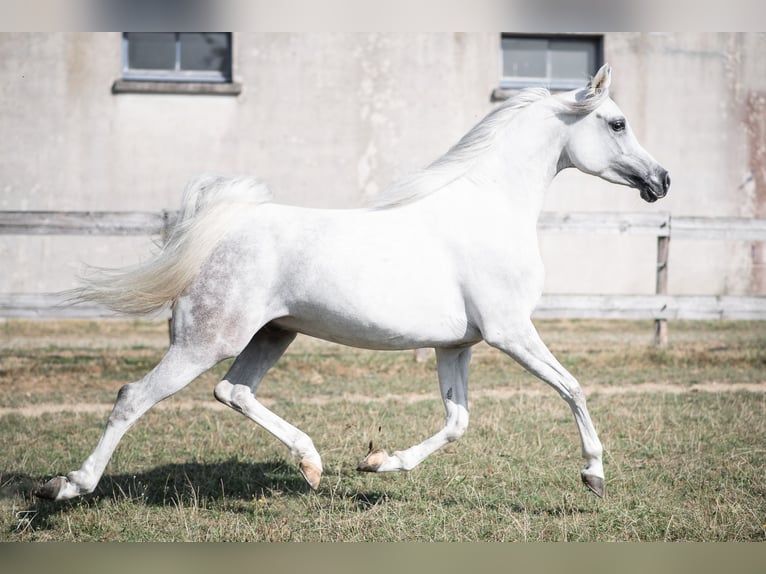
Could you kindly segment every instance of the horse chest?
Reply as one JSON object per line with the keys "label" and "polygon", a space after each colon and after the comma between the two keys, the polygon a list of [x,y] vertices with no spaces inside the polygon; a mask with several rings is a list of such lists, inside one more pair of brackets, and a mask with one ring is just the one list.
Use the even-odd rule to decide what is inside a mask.
{"label": "horse chest", "polygon": [[520,311],[525,314],[531,313],[542,293],[544,280],[544,266],[536,245],[534,249],[522,250],[506,248],[465,260],[463,271],[463,291],[466,307],[481,316],[485,315],[488,311],[504,313],[509,312],[516,313]]}

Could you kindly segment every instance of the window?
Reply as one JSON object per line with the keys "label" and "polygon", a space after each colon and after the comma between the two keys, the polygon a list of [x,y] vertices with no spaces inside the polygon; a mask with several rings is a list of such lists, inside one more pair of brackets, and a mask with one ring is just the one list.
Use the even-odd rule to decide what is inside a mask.
{"label": "window", "polygon": [[587,80],[594,75],[602,64],[603,54],[603,37],[584,35],[527,35],[503,34],[501,38],[502,68],[500,87],[506,89],[540,86],[555,90],[569,90],[583,86]]}
{"label": "window", "polygon": [[113,87],[114,92],[239,93],[241,86],[232,82],[232,33],[191,33],[157,32],[147,33],[127,32],[122,34],[122,79],[117,81]]}

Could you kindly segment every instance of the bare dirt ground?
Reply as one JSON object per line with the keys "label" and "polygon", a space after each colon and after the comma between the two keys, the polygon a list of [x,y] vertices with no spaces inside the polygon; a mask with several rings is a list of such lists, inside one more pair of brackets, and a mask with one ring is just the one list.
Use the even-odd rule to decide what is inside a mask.
{"label": "bare dirt ground", "polygon": [[[766,392],[766,383],[721,383],[713,382],[684,387],[662,383],[649,383],[638,385],[612,386],[596,390],[583,387],[586,395],[596,392],[605,395],[618,395],[648,393],[659,393],[680,394],[700,392],[711,393],[734,392],[744,391],[761,393]],[[109,413],[113,404],[99,403],[39,403],[20,407],[0,407],[0,417],[13,414],[24,416],[39,416],[44,414],[65,412],[78,413]],[[375,403],[397,402],[409,404],[425,401],[434,401],[439,400],[436,389],[431,395],[421,393],[393,394],[374,396],[348,393],[336,396],[328,396],[324,395],[307,399],[303,402],[311,405],[322,406],[332,402]],[[483,398],[508,399],[519,396],[547,396],[551,394],[550,389],[521,389],[508,388],[504,389],[488,389],[471,392],[471,399]],[[226,406],[213,400],[207,401],[180,399],[171,399],[156,405],[154,409],[189,410],[199,408],[214,410],[227,410]],[[270,407],[276,402],[272,399],[265,398],[260,400],[265,406]]]}

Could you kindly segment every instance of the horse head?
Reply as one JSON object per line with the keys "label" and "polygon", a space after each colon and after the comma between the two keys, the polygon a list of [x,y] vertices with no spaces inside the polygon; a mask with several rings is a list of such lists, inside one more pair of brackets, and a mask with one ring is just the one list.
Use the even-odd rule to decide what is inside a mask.
{"label": "horse head", "polygon": [[608,95],[611,81],[611,68],[606,63],[597,73],[585,88],[568,92],[561,97],[568,108],[576,113],[565,113],[565,120],[569,125],[568,135],[559,164],[560,169],[573,166],[586,173],[598,176],[610,182],[639,189],[642,199],[650,203],[666,196],[670,186],[670,175],[638,142],[624,114]]}

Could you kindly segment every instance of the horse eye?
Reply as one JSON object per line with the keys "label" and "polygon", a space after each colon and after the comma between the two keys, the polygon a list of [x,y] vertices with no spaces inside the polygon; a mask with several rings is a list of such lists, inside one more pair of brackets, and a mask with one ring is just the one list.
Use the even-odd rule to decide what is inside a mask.
{"label": "horse eye", "polygon": [[619,132],[624,130],[626,126],[626,123],[624,119],[616,119],[618,120],[614,120],[609,123],[611,129],[616,132]]}

